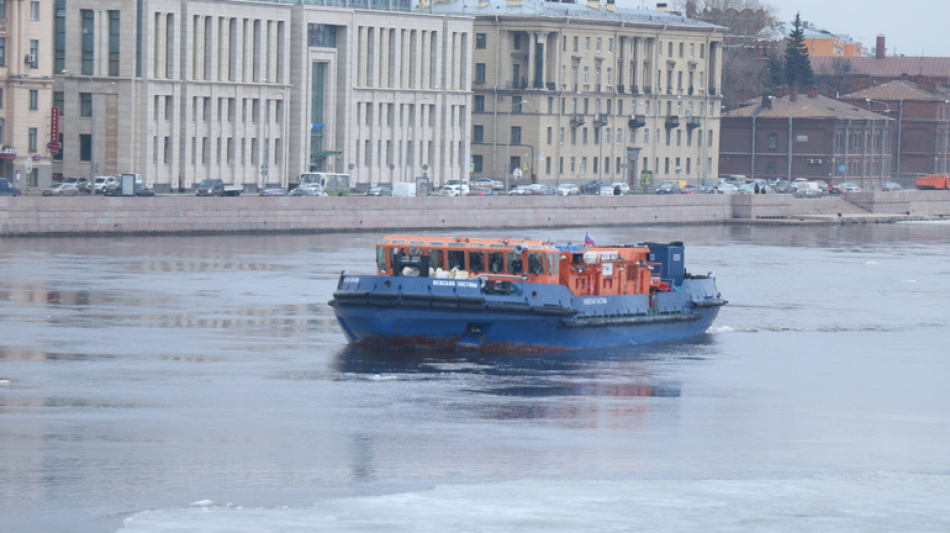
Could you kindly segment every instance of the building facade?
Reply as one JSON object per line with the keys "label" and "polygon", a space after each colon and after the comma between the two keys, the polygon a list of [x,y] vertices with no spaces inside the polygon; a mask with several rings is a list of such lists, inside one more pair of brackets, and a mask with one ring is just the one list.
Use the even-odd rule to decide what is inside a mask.
{"label": "building facade", "polygon": [[460,1],[436,4],[437,12],[464,13],[475,17],[471,177],[491,177],[509,182],[582,183],[591,180],[628,183],[635,190],[668,179],[699,181],[717,174],[722,28],[665,12],[616,8],[593,1],[584,5],[542,1],[529,3],[518,0]]}
{"label": "building facade", "polygon": [[15,181],[19,188],[26,190],[50,179],[52,150],[55,146],[50,147],[56,119],[52,110],[53,82],[53,0],[0,0],[0,176]]}
{"label": "building facade", "polygon": [[467,18],[413,13],[408,0],[370,3],[364,0],[305,1],[145,0],[135,3],[112,0],[57,0],[55,104],[63,110],[62,150],[56,170],[58,174],[86,176],[138,173],[159,192],[188,190],[204,178],[218,178],[252,191],[269,186],[289,187],[302,173],[316,170],[350,174],[354,187],[426,175],[437,183],[465,175],[471,95],[465,69],[472,22]]}
{"label": "building facade", "polygon": [[893,161],[890,145],[893,141],[891,120],[879,112],[884,110],[879,106],[872,110],[818,95],[814,88],[799,96],[797,89],[784,94],[762,96],[761,100],[724,114],[722,121],[722,143],[720,155],[720,170],[725,174],[739,174],[751,178],[820,179],[835,183],[846,181],[856,182],[863,188],[875,188],[890,180]]}

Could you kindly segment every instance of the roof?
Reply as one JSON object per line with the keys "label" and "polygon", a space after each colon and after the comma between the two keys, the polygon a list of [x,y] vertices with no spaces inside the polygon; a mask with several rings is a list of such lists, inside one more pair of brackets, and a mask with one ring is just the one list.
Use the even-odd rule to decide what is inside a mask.
{"label": "roof", "polygon": [[790,101],[788,97],[779,98],[771,96],[771,108],[766,108],[761,105],[761,99],[749,101],[747,105],[723,114],[723,118],[790,118],[839,119],[879,120],[885,119],[881,115],[834,99],[819,95],[812,97],[803,95],[799,95],[795,101]]}
{"label": "roof", "polygon": [[943,101],[946,99],[920,88],[917,84],[907,80],[895,80],[884,84],[862,90],[842,96],[843,99],[865,99],[867,98],[881,100],[936,100]]}
{"label": "roof", "polygon": [[622,23],[671,28],[700,28],[725,31],[725,28],[676,14],[646,9],[631,9],[617,6],[614,11],[609,10],[601,3],[599,8],[591,8],[582,0],[577,3],[564,3],[541,0],[523,0],[521,5],[509,5],[507,0],[454,0],[452,1],[433,1],[429,6],[416,8],[415,12],[446,15],[491,16],[573,19]]}
{"label": "roof", "polygon": [[868,75],[885,77],[900,78],[902,74],[921,75],[940,79],[950,77],[950,57],[923,57],[901,56],[890,56],[885,58],[867,57],[810,57],[811,63],[815,73],[819,73],[825,70],[832,72],[836,61],[846,61],[852,65],[852,70],[848,75]]}

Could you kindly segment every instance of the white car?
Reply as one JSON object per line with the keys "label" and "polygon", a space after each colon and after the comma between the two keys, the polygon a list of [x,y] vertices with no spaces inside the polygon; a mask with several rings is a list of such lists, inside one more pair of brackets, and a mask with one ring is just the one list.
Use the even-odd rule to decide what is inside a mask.
{"label": "white car", "polygon": [[113,176],[96,176],[94,182],[94,190],[96,194],[101,194],[111,185],[117,181],[117,178]]}
{"label": "white car", "polygon": [[528,186],[524,185],[520,185],[515,187],[507,194],[512,195],[525,195],[525,191],[527,190]]}
{"label": "white car", "polygon": [[560,184],[557,188],[557,194],[561,196],[578,195],[580,194],[580,188],[575,184]]}
{"label": "white car", "polygon": [[730,183],[721,183],[716,187],[717,193],[722,194],[737,194],[739,191],[738,187]]}
{"label": "white car", "polygon": [[623,182],[613,182],[610,186],[615,192],[619,186],[621,194],[625,195],[630,193],[630,189],[628,184]]}
{"label": "white car", "polygon": [[466,196],[470,191],[469,186],[459,180],[450,180],[435,193],[440,196]]}
{"label": "white car", "polygon": [[478,178],[471,180],[470,184],[472,188],[486,188],[494,190],[503,190],[505,186],[503,181],[496,180],[489,178]]}

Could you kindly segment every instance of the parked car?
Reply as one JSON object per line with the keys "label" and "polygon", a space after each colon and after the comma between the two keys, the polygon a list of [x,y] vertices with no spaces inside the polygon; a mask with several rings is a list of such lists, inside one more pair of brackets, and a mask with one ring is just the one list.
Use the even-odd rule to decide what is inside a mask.
{"label": "parked car", "polygon": [[481,187],[472,188],[466,196],[491,196],[495,194],[491,188]]}
{"label": "parked car", "polygon": [[75,182],[71,183],[62,183],[42,190],[42,196],[75,196],[80,194]]}
{"label": "parked car", "polygon": [[286,196],[287,194],[285,190],[281,188],[267,188],[259,192],[259,196],[268,196],[272,197],[279,196]]}
{"label": "parked car", "polygon": [[824,191],[816,183],[808,181],[810,182],[798,183],[794,195],[797,198],[817,198],[825,195]]}
{"label": "parked car", "polygon": [[195,196],[239,196],[243,190],[243,186],[239,185],[230,185],[226,184],[220,179],[204,179],[195,187]]}
{"label": "parked car", "polygon": [[541,196],[552,196],[557,195],[557,190],[550,186],[542,184],[531,184],[533,185],[528,185],[524,192],[524,195]]}
{"label": "parked car", "polygon": [[592,180],[580,188],[582,194],[599,194],[602,187],[611,185],[608,181],[600,180]]}
{"label": "parked car", "polygon": [[698,192],[698,187],[695,185],[689,184],[685,186],[679,191],[679,194],[697,194]]}
{"label": "parked car", "polygon": [[791,182],[787,180],[781,179],[776,181],[772,185],[772,190],[777,193],[788,193],[792,192]]}
{"label": "parked car", "polygon": [[460,180],[450,180],[434,194],[441,196],[464,196],[471,190],[468,184]]}
{"label": "parked car", "polygon": [[899,191],[903,189],[902,185],[898,183],[894,182],[887,182],[882,186],[881,191]]}
{"label": "parked car", "polygon": [[504,182],[499,180],[495,180],[490,178],[477,178],[470,181],[471,188],[487,188],[493,190],[504,190],[505,186]]}
{"label": "parked car", "polygon": [[150,197],[155,196],[154,190],[139,183],[134,183],[134,195],[137,196]]}
{"label": "parked car", "polygon": [[677,194],[680,190],[680,185],[676,182],[663,182],[656,190],[656,194]]}
{"label": "parked car", "polygon": [[289,196],[299,196],[320,197],[328,196],[321,188],[317,187],[298,187],[290,191]]}
{"label": "parked car", "polygon": [[575,184],[560,184],[557,188],[557,194],[562,196],[579,195],[580,193],[580,188]]}
{"label": "parked car", "polygon": [[845,182],[838,184],[838,189],[842,191],[842,193],[859,192],[863,190],[853,182]]}
{"label": "parked car", "polygon": [[8,178],[0,178],[0,196],[18,196],[22,194],[19,188],[13,185]]}
{"label": "parked car", "polygon": [[756,183],[746,183],[738,186],[737,191],[740,194],[756,194]]}
{"label": "parked car", "polygon": [[117,180],[117,178],[113,176],[96,176],[94,182],[94,190],[95,194],[103,194],[105,190],[109,185]]}
{"label": "parked car", "polygon": [[70,184],[74,185],[78,193],[89,193],[90,189],[89,180],[84,177],[68,177],[63,180],[62,184]]}
{"label": "parked car", "polygon": [[718,192],[715,185],[702,183],[698,188],[697,191],[700,194],[714,194]]}
{"label": "parked car", "polygon": [[508,194],[511,195],[524,195],[526,190],[528,186],[524,185],[520,185],[511,189]]}
{"label": "parked car", "polygon": [[392,189],[387,186],[378,186],[370,188],[366,195],[367,196],[392,196]]}
{"label": "parked car", "polygon": [[715,187],[718,194],[738,194],[738,187],[730,183],[721,183]]}

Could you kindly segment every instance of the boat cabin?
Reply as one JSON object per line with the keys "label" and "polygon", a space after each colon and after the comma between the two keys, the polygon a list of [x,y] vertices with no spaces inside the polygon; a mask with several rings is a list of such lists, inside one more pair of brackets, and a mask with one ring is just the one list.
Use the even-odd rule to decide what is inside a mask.
{"label": "boat cabin", "polygon": [[[556,246],[552,243],[540,240],[456,237],[386,236],[377,244],[376,253],[377,271],[380,276],[404,276],[455,279],[484,279],[491,286],[498,281],[507,284],[519,280],[530,283],[565,285],[575,296],[646,294],[650,292],[670,290],[671,281],[662,277],[662,271],[668,260],[650,263],[651,247],[647,245],[630,245],[606,247],[589,247],[581,245]],[[666,253],[670,245],[661,245]]]}

